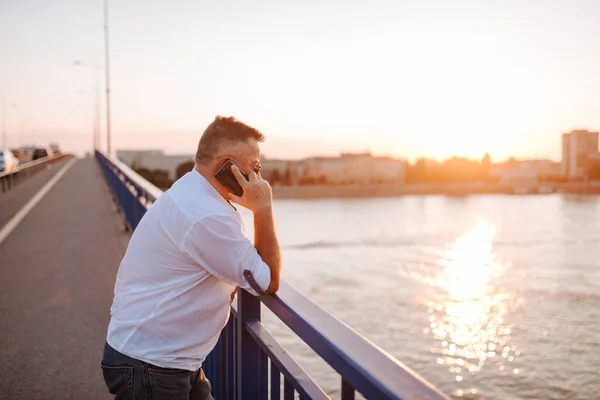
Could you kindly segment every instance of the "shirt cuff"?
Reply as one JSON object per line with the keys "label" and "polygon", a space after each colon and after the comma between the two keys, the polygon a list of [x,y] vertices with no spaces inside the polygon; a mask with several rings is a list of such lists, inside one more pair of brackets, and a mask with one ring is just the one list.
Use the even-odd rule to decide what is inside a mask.
{"label": "shirt cuff", "polygon": [[[263,292],[267,292],[268,286],[269,288],[271,278],[270,275],[270,269],[264,261],[260,260],[255,267],[250,271],[254,280],[259,287]],[[248,284],[245,289],[255,296],[259,295],[251,286],[247,278]]]}

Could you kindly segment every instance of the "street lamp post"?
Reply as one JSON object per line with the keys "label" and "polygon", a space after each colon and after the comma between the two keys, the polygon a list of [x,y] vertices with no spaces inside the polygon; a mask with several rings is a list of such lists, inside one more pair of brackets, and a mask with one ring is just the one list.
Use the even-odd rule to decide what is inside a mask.
{"label": "street lamp post", "polygon": [[[104,0],[104,34],[105,56],[105,63],[104,67],[105,75],[106,114],[106,128],[107,154],[111,155],[111,114],[110,91],[110,69],[109,46],[109,7],[108,0]],[[96,110],[95,121],[94,144],[94,150],[99,148],[100,112],[100,90],[99,88],[100,84],[99,71],[103,70],[97,65],[84,63],[80,61],[75,61],[75,65],[82,66],[92,66],[97,69],[96,96]]]}
{"label": "street lamp post", "polygon": [[106,99],[106,118],[107,140],[107,152],[110,157],[111,153],[111,119],[110,96],[110,80],[109,45],[109,15],[108,0],[104,0],[104,19],[105,41],[105,77]]}

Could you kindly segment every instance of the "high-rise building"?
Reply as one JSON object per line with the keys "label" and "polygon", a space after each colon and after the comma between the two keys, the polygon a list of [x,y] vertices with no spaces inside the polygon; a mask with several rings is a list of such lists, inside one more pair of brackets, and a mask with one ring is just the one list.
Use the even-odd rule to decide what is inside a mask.
{"label": "high-rise building", "polygon": [[599,146],[599,133],[586,130],[574,130],[568,133],[564,133],[562,137],[562,167],[564,176],[568,178],[584,178],[588,170],[592,164],[600,160]]}

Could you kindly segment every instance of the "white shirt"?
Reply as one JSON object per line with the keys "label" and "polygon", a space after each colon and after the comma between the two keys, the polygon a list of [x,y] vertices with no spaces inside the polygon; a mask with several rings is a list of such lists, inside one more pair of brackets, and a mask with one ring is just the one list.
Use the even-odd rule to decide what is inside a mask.
{"label": "white shirt", "polygon": [[113,348],[126,355],[158,366],[194,371],[200,368],[203,361],[216,344],[220,333],[229,319],[230,296],[236,285],[256,295],[242,274],[245,269],[250,270],[259,286],[265,291],[270,283],[270,269],[245,235],[240,215],[201,174],[194,169],[179,180],[157,200],[145,214],[133,234],[117,275],[107,341]]}

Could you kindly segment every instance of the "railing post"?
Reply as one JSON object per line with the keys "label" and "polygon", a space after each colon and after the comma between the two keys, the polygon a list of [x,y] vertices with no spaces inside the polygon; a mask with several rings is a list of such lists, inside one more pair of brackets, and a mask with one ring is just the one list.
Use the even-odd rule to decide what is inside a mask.
{"label": "railing post", "polygon": [[261,372],[266,374],[266,371],[260,371],[260,366],[259,347],[247,330],[246,325],[249,321],[257,320],[260,321],[260,300],[244,290],[238,291],[238,326],[236,339],[239,351],[237,353],[237,386],[238,400],[254,400],[259,398],[260,389],[259,385]]}

